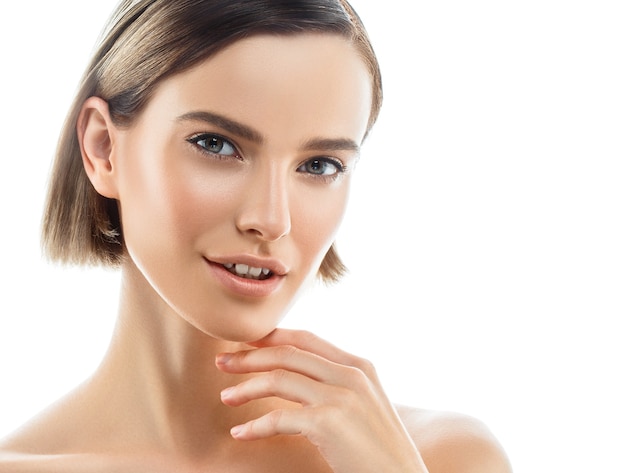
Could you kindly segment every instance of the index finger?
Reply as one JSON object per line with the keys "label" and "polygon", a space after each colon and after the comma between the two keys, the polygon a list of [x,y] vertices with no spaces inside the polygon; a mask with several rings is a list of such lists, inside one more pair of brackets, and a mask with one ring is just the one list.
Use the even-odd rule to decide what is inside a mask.
{"label": "index finger", "polygon": [[366,361],[342,350],[329,342],[308,331],[277,328],[265,337],[249,344],[258,348],[263,347],[289,345],[314,354],[333,362],[344,365],[365,369],[365,365],[369,365]]}

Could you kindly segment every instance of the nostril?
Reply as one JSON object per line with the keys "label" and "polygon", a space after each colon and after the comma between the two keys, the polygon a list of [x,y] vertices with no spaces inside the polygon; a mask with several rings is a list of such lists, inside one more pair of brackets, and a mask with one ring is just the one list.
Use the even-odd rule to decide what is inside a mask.
{"label": "nostril", "polygon": [[241,215],[236,225],[241,232],[266,241],[275,241],[280,239],[290,233],[291,229],[291,220],[288,213],[281,215],[277,213],[264,215],[260,212],[253,213],[251,212],[246,215]]}

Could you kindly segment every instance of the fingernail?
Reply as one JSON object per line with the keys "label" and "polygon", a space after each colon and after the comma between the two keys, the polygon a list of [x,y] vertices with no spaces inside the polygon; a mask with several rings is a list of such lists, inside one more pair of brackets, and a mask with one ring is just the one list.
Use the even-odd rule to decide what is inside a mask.
{"label": "fingernail", "polygon": [[219,365],[226,365],[229,363],[233,356],[231,353],[223,353],[216,356],[216,363]]}
{"label": "fingernail", "polygon": [[225,400],[226,399],[230,398],[234,390],[234,387],[230,387],[221,391],[221,399]]}
{"label": "fingernail", "polygon": [[234,427],[230,430],[231,435],[236,438],[240,436],[241,435],[243,431],[245,426],[243,425],[239,425]]}

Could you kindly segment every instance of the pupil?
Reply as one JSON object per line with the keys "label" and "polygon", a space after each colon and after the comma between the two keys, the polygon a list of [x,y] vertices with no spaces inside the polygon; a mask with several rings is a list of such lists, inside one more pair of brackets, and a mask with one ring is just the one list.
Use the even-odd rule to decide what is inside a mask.
{"label": "pupil", "polygon": [[223,141],[218,138],[211,138],[208,143],[209,147],[213,152],[220,152],[223,146],[222,142]]}
{"label": "pupil", "polygon": [[310,169],[315,173],[319,173],[322,169],[322,162],[318,160],[316,160],[311,162]]}

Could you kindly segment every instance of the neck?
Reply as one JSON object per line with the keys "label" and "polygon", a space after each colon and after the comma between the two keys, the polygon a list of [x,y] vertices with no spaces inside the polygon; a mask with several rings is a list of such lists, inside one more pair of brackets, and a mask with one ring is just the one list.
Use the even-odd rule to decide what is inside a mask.
{"label": "neck", "polygon": [[181,318],[157,295],[134,266],[129,265],[123,269],[119,317],[110,348],[91,384],[101,393],[106,393],[108,405],[113,406],[111,412],[124,413],[125,421],[132,423],[132,428],[140,430],[135,435],[167,448],[186,450],[185,455],[194,454],[193,450],[206,451],[206,446],[222,441],[230,441],[229,428],[251,419],[256,409],[262,409],[263,403],[258,402],[242,408],[233,409],[222,404],[220,400],[221,390],[242,381],[244,377],[221,373],[215,366],[215,357],[218,353],[236,351],[247,348],[245,344],[218,340],[203,333]]}

